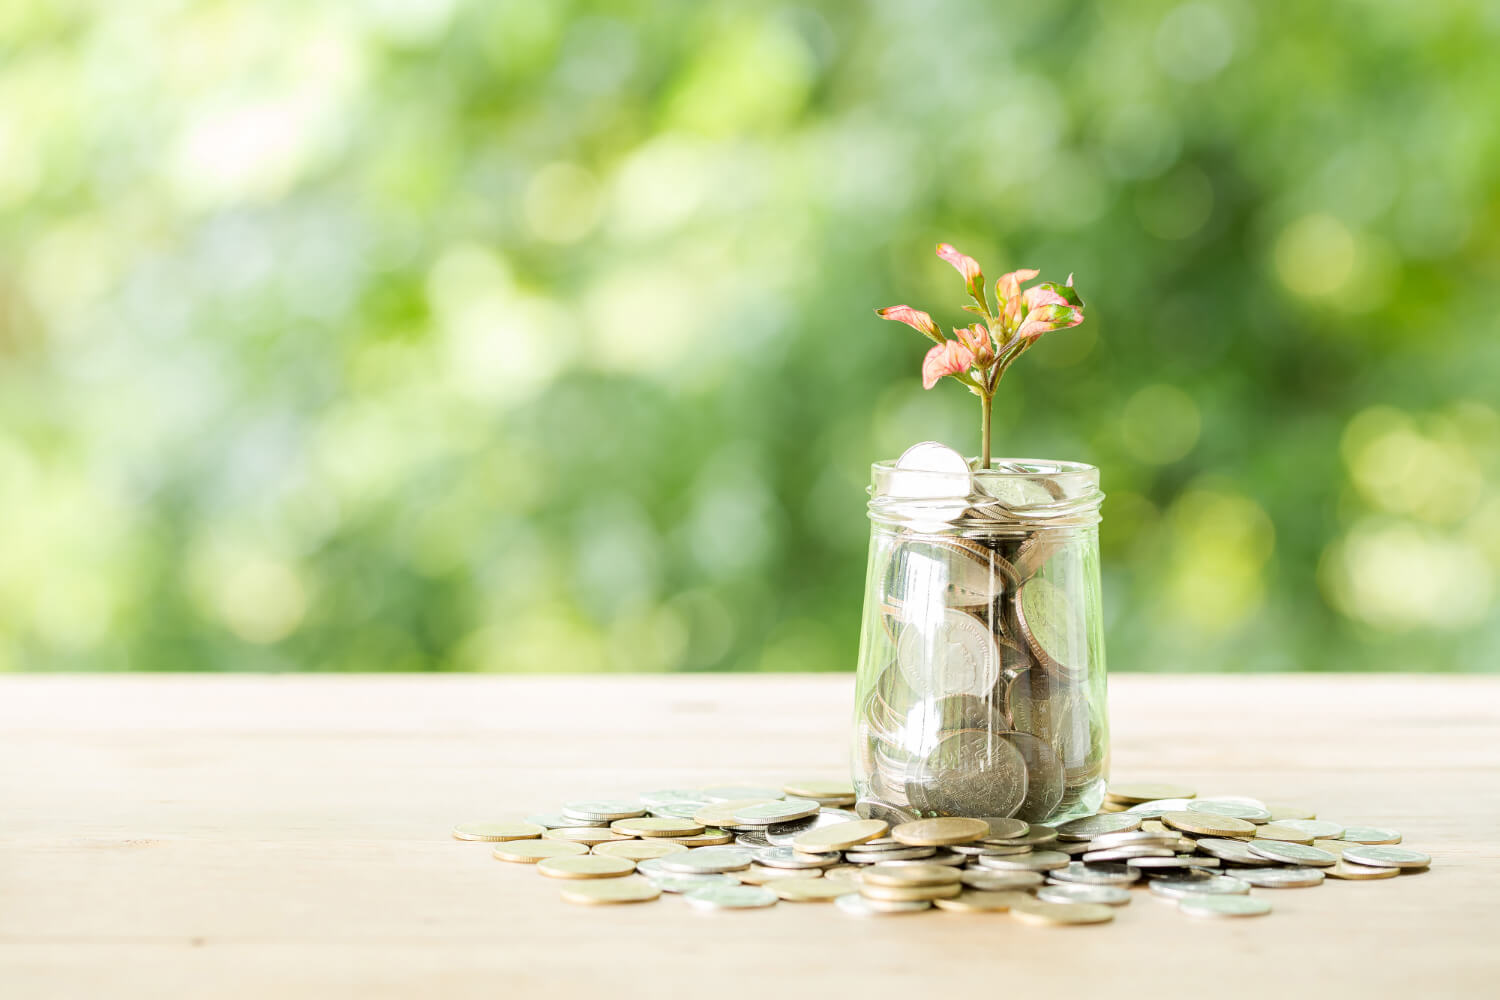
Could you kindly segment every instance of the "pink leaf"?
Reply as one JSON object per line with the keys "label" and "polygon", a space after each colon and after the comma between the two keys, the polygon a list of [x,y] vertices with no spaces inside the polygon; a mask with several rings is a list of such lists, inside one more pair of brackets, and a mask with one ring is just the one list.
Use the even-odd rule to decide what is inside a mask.
{"label": "pink leaf", "polygon": [[970,350],[956,341],[946,341],[929,350],[924,359],[922,367],[923,387],[930,390],[944,376],[965,373],[973,365],[973,356]]}
{"label": "pink leaf", "polygon": [[967,289],[970,295],[980,302],[984,302],[984,279],[979,265],[976,260],[963,254],[951,245],[946,243],[939,243],[936,249],[937,256],[953,265],[965,279]]}
{"label": "pink leaf", "polygon": [[1040,271],[1035,269],[1020,269],[1000,276],[996,282],[996,293],[999,310],[1009,326],[1013,326],[1020,316],[1020,284],[1038,277]]}
{"label": "pink leaf", "polygon": [[919,331],[940,344],[943,338],[939,328],[929,314],[906,305],[898,305],[875,310],[881,318],[903,323]]}
{"label": "pink leaf", "polygon": [[1084,319],[1083,311],[1067,305],[1046,304],[1029,313],[1017,332],[1017,338],[1035,338],[1046,332],[1054,330],[1078,326]]}

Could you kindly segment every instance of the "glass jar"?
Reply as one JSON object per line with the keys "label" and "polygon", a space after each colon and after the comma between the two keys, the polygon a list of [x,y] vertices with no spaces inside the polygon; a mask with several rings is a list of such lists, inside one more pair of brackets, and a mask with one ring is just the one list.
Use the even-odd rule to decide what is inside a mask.
{"label": "glass jar", "polygon": [[868,509],[872,525],[858,670],[853,763],[859,814],[898,821],[942,815],[1009,817],[1052,823],[1096,812],[1103,800],[1108,767],[1108,737],[1097,530],[1101,500],[1098,469],[1086,464],[1001,458],[989,470],[918,472],[887,461],[873,465]]}

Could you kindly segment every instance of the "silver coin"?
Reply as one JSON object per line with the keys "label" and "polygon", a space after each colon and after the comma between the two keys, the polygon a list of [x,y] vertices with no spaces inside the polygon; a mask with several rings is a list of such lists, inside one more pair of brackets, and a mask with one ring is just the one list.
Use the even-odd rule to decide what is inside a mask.
{"label": "silver coin", "polygon": [[729,874],[710,874],[694,875],[659,872],[646,875],[650,882],[663,892],[683,894],[700,889],[722,886],[739,885],[738,879]]}
{"label": "silver coin", "polygon": [[1342,825],[1331,821],[1318,819],[1288,819],[1274,821],[1279,825],[1291,828],[1312,836],[1317,839],[1340,839],[1345,831]]}
{"label": "silver coin", "polygon": [[1056,828],[1042,824],[1032,823],[1027,833],[1021,836],[1001,838],[995,837],[985,837],[980,843],[996,846],[1021,846],[1036,847],[1053,844],[1057,841],[1058,837]]}
{"label": "silver coin", "polygon": [[640,793],[639,798],[642,803],[648,807],[654,807],[679,802],[688,802],[699,803],[708,801],[701,789],[662,789]]}
{"label": "silver coin", "polygon": [[1431,861],[1430,855],[1403,847],[1378,845],[1357,845],[1344,849],[1343,857],[1346,861],[1371,867],[1414,869],[1429,867]]}
{"label": "silver coin", "polygon": [[809,860],[807,856],[788,847],[771,846],[754,851],[754,860],[765,866],[792,869],[819,869],[828,867],[839,863],[840,855],[836,853],[819,856],[816,860]]}
{"label": "silver coin", "polygon": [[847,895],[837,897],[834,901],[839,910],[849,915],[862,917],[883,916],[918,912],[931,908],[931,902],[926,900],[912,901],[881,901],[869,900],[855,892]]}
{"label": "silver coin", "polygon": [[577,828],[593,828],[608,827],[611,821],[607,820],[590,820],[564,816],[560,814],[540,814],[525,817],[526,822],[542,826],[548,829]]}
{"label": "silver coin", "polygon": [[1001,672],[1001,652],[990,627],[973,614],[954,608],[943,608],[940,617],[926,617],[905,622],[898,633],[896,643],[896,661],[907,684],[925,698],[934,698],[963,694],[984,698],[993,690]]}
{"label": "silver coin", "polygon": [[1243,895],[1250,891],[1250,884],[1240,879],[1226,876],[1212,876],[1202,879],[1183,879],[1173,878],[1152,880],[1148,886],[1153,894],[1169,898],[1180,899],[1196,894],[1229,895]]}
{"label": "silver coin", "polygon": [[756,850],[773,846],[762,829],[749,829],[737,833],[734,842],[736,846],[744,847]]}
{"label": "silver coin", "polygon": [[1247,843],[1250,852],[1259,857],[1292,865],[1303,865],[1319,867],[1333,866],[1339,859],[1337,855],[1316,847],[1287,842],[1254,840]]}
{"label": "silver coin", "polygon": [[798,835],[812,830],[845,822],[855,821],[860,818],[856,813],[847,810],[832,808],[823,808],[816,815],[784,823],[772,823],[764,828],[764,836],[771,846],[791,846],[793,841]]}
{"label": "silver coin", "polygon": [[1162,813],[1185,810],[1191,800],[1180,798],[1170,799],[1154,800],[1131,806],[1125,810],[1125,814],[1138,816],[1144,819],[1159,819]]}
{"label": "silver coin", "polygon": [[1175,846],[1181,839],[1178,834],[1170,832],[1163,833],[1135,830],[1096,836],[1089,841],[1090,849],[1101,850],[1143,844],[1149,846]]}
{"label": "silver coin", "polygon": [[[1016,814],[1021,820],[1043,820],[1056,812],[1065,791],[1066,779],[1063,765],[1051,744],[1031,734],[1022,732],[1006,732],[1004,737],[1015,745],[1025,764],[1026,776],[1025,797]],[[992,832],[991,836],[1014,836],[1018,834],[996,834]]]}
{"label": "silver coin", "polygon": [[1064,868],[1071,862],[1071,858],[1063,852],[1051,851],[1035,851],[1024,855],[1000,856],[980,855],[976,859],[979,866],[986,869],[1006,871],[1051,871]]}
{"label": "silver coin", "polygon": [[1369,844],[1390,844],[1399,843],[1402,839],[1401,833],[1391,829],[1362,826],[1351,826],[1345,828],[1341,837],[1337,838],[1347,842]]}
{"label": "silver coin", "polygon": [[1125,863],[1130,867],[1142,870],[1144,872],[1194,868],[1218,868],[1222,864],[1218,858],[1179,854],[1168,857],[1140,857],[1128,859]]}
{"label": "silver coin", "polygon": [[561,811],[564,816],[568,817],[598,821],[611,821],[620,819],[640,817],[646,815],[646,809],[639,802],[624,800],[582,800],[564,804]]}
{"label": "silver coin", "polygon": [[1045,884],[1042,873],[1031,871],[995,871],[982,869],[966,869],[960,872],[962,883],[969,888],[988,891],[1024,890]]}
{"label": "silver coin", "polygon": [[661,870],[693,874],[718,873],[748,869],[753,859],[751,851],[731,846],[706,846],[654,859]]}
{"label": "silver coin", "polygon": [[880,800],[865,798],[856,802],[855,813],[859,819],[879,819],[884,820],[893,827],[902,823],[914,821],[918,818],[915,812]]}
{"label": "silver coin", "polygon": [[1185,914],[1203,917],[1246,917],[1264,915],[1271,911],[1271,905],[1264,900],[1244,895],[1218,895],[1198,894],[1178,898],[1178,909]]}
{"label": "silver coin", "polygon": [[1113,885],[1070,883],[1049,885],[1037,890],[1036,897],[1040,901],[1056,903],[1095,903],[1116,906],[1129,904],[1131,897],[1129,890]]}
{"label": "silver coin", "polygon": [[910,859],[906,858],[892,858],[890,854],[879,855],[877,863],[889,865],[893,867],[929,865],[936,864],[954,867],[962,867],[968,859],[962,855],[941,852],[934,850],[933,854],[925,858]]}
{"label": "silver coin", "polygon": [[886,861],[897,861],[929,859],[936,855],[936,849],[931,847],[908,847],[900,850],[871,852],[857,851],[852,850],[844,852],[844,860],[851,863],[860,864],[880,863]]}
{"label": "silver coin", "polygon": [[1073,857],[1080,857],[1084,854],[1090,852],[1090,844],[1085,841],[1079,841],[1077,842],[1060,842],[1050,846],[1051,850],[1066,853]]}
{"label": "silver coin", "polygon": [[1195,799],[1187,803],[1187,811],[1232,817],[1259,824],[1269,822],[1271,815],[1269,811],[1263,807],[1224,799]]}
{"label": "silver coin", "polygon": [[1026,836],[1031,830],[1030,824],[1023,819],[1007,817],[976,817],[986,821],[990,826],[990,831],[983,840],[1004,840]]}
{"label": "silver coin", "polygon": [[1142,821],[1141,816],[1124,813],[1104,813],[1080,818],[1061,824],[1056,828],[1059,839],[1065,841],[1090,841],[1100,835],[1138,830]]}
{"label": "silver coin", "polygon": [[665,803],[649,807],[648,811],[654,816],[687,819],[691,819],[706,806],[711,804],[706,800]]}
{"label": "silver coin", "polygon": [[1299,867],[1236,868],[1233,876],[1247,882],[1256,887],[1269,888],[1288,888],[1317,886],[1325,881],[1325,874],[1317,868]]}
{"label": "silver coin", "polygon": [[951,845],[949,849],[956,852],[972,856],[988,855],[993,856],[1011,856],[1029,853],[1033,849],[1026,845],[1006,846],[995,846],[981,841],[976,843]]}
{"label": "silver coin", "polygon": [[784,794],[783,789],[766,786],[716,786],[700,790],[700,797],[712,803],[743,799],[759,799],[770,800],[783,798]]}
{"label": "silver coin", "polygon": [[1082,854],[1082,861],[1090,862],[1126,861],[1133,858],[1167,858],[1174,857],[1176,852],[1171,848],[1158,847],[1149,845],[1132,845],[1102,850],[1091,850]]}
{"label": "silver coin", "polygon": [[1237,864],[1260,867],[1264,865],[1264,858],[1252,852],[1246,841],[1224,838],[1203,838],[1196,841],[1197,849],[1218,858]]}
{"label": "silver coin", "polygon": [[1048,872],[1048,881],[1081,883],[1095,885],[1128,885],[1140,879],[1140,872],[1124,864],[1071,862],[1067,866]]}
{"label": "silver coin", "polygon": [[757,826],[768,826],[772,823],[783,823],[815,816],[822,806],[814,800],[794,798],[780,801],[774,801],[748,806],[734,813],[734,823],[739,824]]}
{"label": "silver coin", "polygon": [[683,898],[696,907],[703,909],[741,909],[766,907],[774,905],[780,899],[774,892],[761,886],[749,885],[714,885],[693,890],[684,894]]}
{"label": "silver coin", "polygon": [[1027,771],[1022,754],[1014,743],[986,730],[959,730],[942,737],[930,753],[907,775],[906,790],[912,805],[926,814],[945,816],[1006,815],[1018,810],[1026,799]]}

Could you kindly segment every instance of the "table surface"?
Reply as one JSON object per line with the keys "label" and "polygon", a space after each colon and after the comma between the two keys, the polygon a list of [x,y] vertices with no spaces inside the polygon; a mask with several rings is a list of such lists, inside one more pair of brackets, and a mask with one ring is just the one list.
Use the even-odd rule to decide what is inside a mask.
{"label": "table surface", "polygon": [[657,995],[812,996],[962,989],[1079,996],[1078,988],[1170,998],[1172,982],[1219,997],[1491,996],[1500,977],[1500,876],[1494,843],[1500,812],[1500,677],[1296,676],[1117,676],[1111,680],[1114,774],[1119,779],[1184,781],[1202,791],[1312,804],[1323,817],[1397,828],[1435,860],[1429,873],[1370,882],[1329,881],[1315,890],[1255,890],[1277,908],[1268,919],[1198,922],[1141,893],[1107,926],[1042,928],[997,915],[929,914],[860,921],[819,903],[702,915],[674,896],[646,906],[583,908],[560,902],[557,884],[527,867],[492,860],[488,845],[449,839],[454,822],[551,811],[564,800],[696,784],[843,776],[853,686],[848,675],[727,677],[225,676],[0,677],[0,993],[7,997],[584,997]]}

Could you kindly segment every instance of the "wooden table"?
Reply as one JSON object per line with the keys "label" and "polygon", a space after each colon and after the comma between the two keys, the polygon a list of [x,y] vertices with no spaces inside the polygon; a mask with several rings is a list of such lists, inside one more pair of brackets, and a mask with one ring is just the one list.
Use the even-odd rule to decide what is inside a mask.
{"label": "wooden table", "polygon": [[0,997],[483,997],[487,998],[944,996],[950,988],[974,997],[1174,996],[1173,983],[1193,996],[1281,998],[1496,996],[1500,986],[1500,834],[1500,677],[1292,676],[1117,676],[1110,682],[1116,777],[1189,781],[1201,790],[1314,803],[1325,817],[1397,828],[1435,859],[1430,873],[1372,882],[1329,882],[1314,890],[1255,890],[1277,908],[1269,918],[1216,922],[1190,919],[1142,892],[1109,926],[1032,928],[1002,915],[932,914],[858,921],[820,904],[782,904],[770,910],[702,915],[674,897],[647,906],[582,908],[560,902],[556,884],[527,867],[493,861],[487,845],[450,840],[452,823],[554,809],[562,800],[700,783],[842,775],[852,694],[849,676],[669,677],[153,676],[0,678]]}

